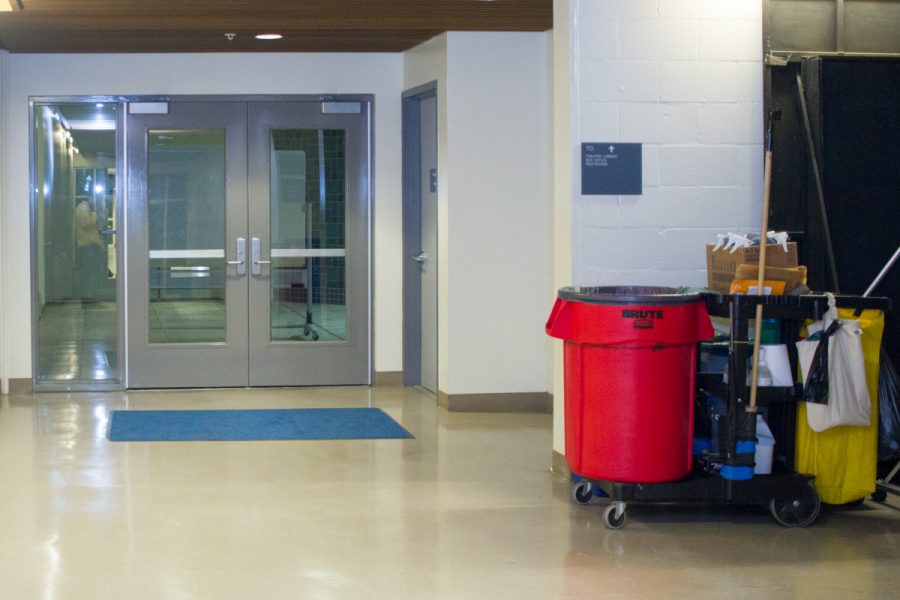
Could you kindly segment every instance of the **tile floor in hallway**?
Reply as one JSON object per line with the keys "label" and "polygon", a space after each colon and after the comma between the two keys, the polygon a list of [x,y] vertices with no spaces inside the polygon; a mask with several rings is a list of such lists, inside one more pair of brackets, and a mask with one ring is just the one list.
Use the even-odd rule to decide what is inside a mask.
{"label": "tile floor in hallway", "polygon": [[[44,394],[2,397],[0,420],[0,597],[14,599],[448,599],[514,598],[518,599],[795,598],[895,598],[900,587],[900,502],[893,496],[885,506],[868,500],[855,509],[825,511],[817,524],[807,529],[784,529],[773,522],[766,511],[682,506],[630,507],[626,528],[615,532],[602,526],[602,502],[574,506],[567,481],[551,473],[552,424],[550,415],[446,413],[432,397],[408,387]],[[412,440],[283,442],[111,443],[104,437],[109,413],[115,409],[367,406],[381,407],[417,437]]]}
{"label": "tile floor in hallway", "polygon": [[116,380],[118,376],[117,353],[117,306],[115,302],[99,301],[87,303],[76,302],[58,303],[49,303],[44,306],[38,324],[38,342],[37,347],[38,375],[39,381],[91,381]]}

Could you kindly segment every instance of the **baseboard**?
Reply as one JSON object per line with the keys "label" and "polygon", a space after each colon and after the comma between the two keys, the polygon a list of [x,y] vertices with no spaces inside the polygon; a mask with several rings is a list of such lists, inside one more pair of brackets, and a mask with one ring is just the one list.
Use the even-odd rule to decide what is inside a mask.
{"label": "baseboard", "polygon": [[375,386],[403,386],[403,371],[385,371],[383,372],[375,372],[374,383]]}
{"label": "baseboard", "polygon": [[451,412],[483,412],[506,413],[534,413],[551,414],[553,409],[552,395],[546,392],[522,393],[451,394],[438,392],[438,405]]}
{"label": "baseboard", "polygon": [[553,452],[552,459],[551,470],[554,474],[567,479],[570,479],[572,474],[567,461],[565,455],[554,450]]}
{"label": "baseboard", "polygon": [[10,395],[17,394],[29,394],[33,392],[33,384],[31,378],[9,378],[9,391]]}

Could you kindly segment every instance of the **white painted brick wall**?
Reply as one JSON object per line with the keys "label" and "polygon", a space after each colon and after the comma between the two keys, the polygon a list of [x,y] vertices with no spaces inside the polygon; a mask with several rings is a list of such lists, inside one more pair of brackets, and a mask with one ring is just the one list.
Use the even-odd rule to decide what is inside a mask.
{"label": "white painted brick wall", "polygon": [[[700,146],[662,146],[660,154],[660,186],[686,186],[691,187],[714,186],[735,186],[739,184],[740,150],[737,146],[714,145]],[[698,221],[703,215],[696,214]]]}
{"label": "white painted brick wall", "polygon": [[576,139],[583,140],[598,139],[607,140],[619,140],[619,112],[620,104],[614,103],[588,102],[590,109],[579,115],[576,132]]}
{"label": "white painted brick wall", "polygon": [[626,228],[641,227],[658,228],[681,227],[688,228],[695,225],[694,218],[699,205],[699,190],[694,187],[670,188],[651,187],[645,189],[642,196],[625,196],[620,199],[621,206],[619,226]]}
{"label": "white painted brick wall", "polygon": [[689,143],[698,141],[700,132],[700,116],[702,105],[698,103],[621,103],[619,107],[619,129],[622,139],[611,141],[653,143]]}
{"label": "white painted brick wall", "polygon": [[[704,244],[715,240],[716,232],[753,231],[758,227],[762,185],[763,91],[762,0],[579,0],[570,27],[576,52],[572,67],[577,108],[574,118],[575,142],[637,142],[643,144],[643,194],[639,196],[577,196],[573,203],[573,282],[582,285],[638,284],[657,285],[704,285],[706,280]],[[580,181],[580,164],[576,161],[575,181]]]}
{"label": "white painted brick wall", "polygon": [[702,21],[700,25],[699,42],[700,60],[717,61],[727,60],[746,61],[752,61],[761,57],[762,29],[762,22],[738,21]]}
{"label": "white painted brick wall", "polygon": [[592,19],[588,18],[581,22],[578,32],[577,49],[579,57],[583,60],[616,58],[618,51],[616,21],[611,19]]}
{"label": "white painted brick wall", "polygon": [[660,99],[660,84],[659,65],[653,62],[640,61],[585,60],[581,80],[590,100],[600,102],[654,102]]}
{"label": "white painted brick wall", "polygon": [[764,129],[763,107],[761,103],[740,103],[736,104],[706,104],[701,107],[698,142],[712,146],[720,144],[753,144],[758,138],[760,132]]}
{"label": "white painted brick wall", "polygon": [[[616,33],[618,48],[618,58],[632,60],[696,60],[699,55],[699,21],[676,19],[678,20],[661,19],[621,20],[617,22]],[[603,2],[596,2],[597,6],[602,6]],[[649,0],[636,0],[643,3]],[[589,3],[593,7],[595,3]]]}
{"label": "white painted brick wall", "polygon": [[[732,20],[761,21],[761,3],[754,0],[659,0],[659,14],[664,18],[688,18],[702,20],[710,20],[718,22]],[[651,5],[654,2],[640,3]]]}

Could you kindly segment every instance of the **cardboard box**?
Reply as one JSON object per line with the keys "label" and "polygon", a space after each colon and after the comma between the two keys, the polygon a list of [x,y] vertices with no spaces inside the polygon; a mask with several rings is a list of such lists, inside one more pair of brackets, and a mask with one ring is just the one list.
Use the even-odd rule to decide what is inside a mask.
{"label": "cardboard box", "polygon": [[[727,295],[739,264],[758,264],[760,247],[739,248],[733,253],[723,248],[713,252],[714,244],[708,244],[706,248],[707,256],[708,288],[712,290]],[[789,242],[787,253],[780,244],[771,244],[767,246],[766,257],[766,263],[767,267],[793,268],[798,266],[798,252],[796,242]]]}

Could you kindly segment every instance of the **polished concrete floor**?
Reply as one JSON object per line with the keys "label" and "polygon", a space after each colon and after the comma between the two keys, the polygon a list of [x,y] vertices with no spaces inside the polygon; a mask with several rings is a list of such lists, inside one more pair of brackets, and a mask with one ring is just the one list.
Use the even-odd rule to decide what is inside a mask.
{"label": "polished concrete floor", "polygon": [[[787,529],[773,523],[766,510],[680,506],[629,506],[626,528],[614,532],[602,526],[602,501],[573,505],[568,481],[551,473],[551,418],[545,415],[447,413],[428,395],[409,387],[346,388],[30,395],[3,397],[0,417],[0,597],[14,599],[461,599],[576,599],[739,598],[880,599],[897,597],[900,586],[900,504],[894,496],[884,506],[868,500],[853,509],[824,511],[818,522],[808,529]],[[362,406],[379,406],[417,436],[414,440],[285,442],[111,443],[104,437],[110,411],[119,409]]]}

